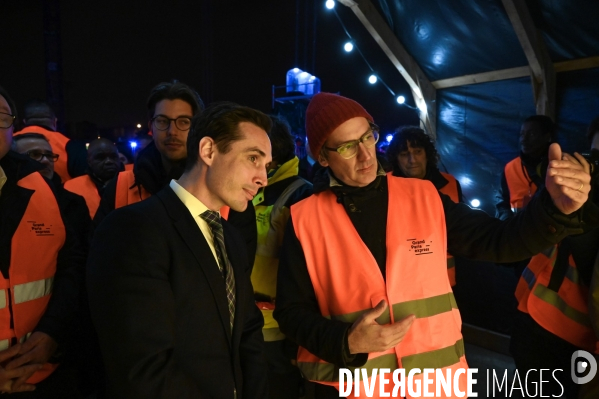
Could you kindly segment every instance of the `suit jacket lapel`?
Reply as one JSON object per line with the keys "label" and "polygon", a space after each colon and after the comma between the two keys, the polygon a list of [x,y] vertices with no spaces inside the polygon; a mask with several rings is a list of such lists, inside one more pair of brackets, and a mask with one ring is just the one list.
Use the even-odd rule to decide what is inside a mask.
{"label": "suit jacket lapel", "polygon": [[212,252],[202,232],[188,210],[169,186],[157,193],[158,198],[162,201],[175,226],[183,240],[195,257],[209,284],[215,301],[219,311],[221,322],[226,334],[230,336],[230,324],[225,283]]}

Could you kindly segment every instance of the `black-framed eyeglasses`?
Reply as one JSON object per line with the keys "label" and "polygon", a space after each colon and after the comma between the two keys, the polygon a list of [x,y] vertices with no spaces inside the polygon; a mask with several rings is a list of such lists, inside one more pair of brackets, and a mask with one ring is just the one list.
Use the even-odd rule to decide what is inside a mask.
{"label": "black-framed eyeglasses", "polygon": [[51,152],[39,150],[31,150],[26,152],[27,155],[32,159],[37,161],[41,161],[44,156],[47,159],[52,162],[56,162],[59,158],[59,154],[56,154]]}
{"label": "black-framed eyeglasses", "polygon": [[16,117],[17,116],[9,114],[0,112],[0,128],[9,129],[13,124]]}
{"label": "black-framed eyeglasses", "polygon": [[371,148],[378,142],[379,138],[379,127],[371,122],[370,127],[368,131],[362,135],[359,139],[350,141],[342,144],[338,147],[334,148],[323,146],[323,148],[329,151],[334,151],[338,153],[345,159],[349,159],[355,156],[358,152],[358,147],[361,142],[366,148]]}
{"label": "black-framed eyeglasses", "polygon": [[186,131],[190,129],[191,125],[191,118],[183,116],[178,117],[174,119],[167,117],[163,115],[157,115],[151,120],[155,128],[159,130],[166,130],[170,127],[170,123],[174,121],[175,125],[178,129],[182,131]]}

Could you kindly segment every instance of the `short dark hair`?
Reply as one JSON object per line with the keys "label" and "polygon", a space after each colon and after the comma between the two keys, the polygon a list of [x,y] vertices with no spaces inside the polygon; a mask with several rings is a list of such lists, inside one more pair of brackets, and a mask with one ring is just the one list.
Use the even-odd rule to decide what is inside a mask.
{"label": "short dark hair", "polygon": [[188,85],[175,80],[171,82],[164,82],[157,85],[152,89],[147,101],[147,107],[150,120],[154,117],[155,108],[157,103],[165,99],[172,100],[179,99],[189,103],[192,108],[193,115],[202,112],[204,109],[204,104],[198,93]]}
{"label": "short dark hair", "polygon": [[[12,115],[15,116],[15,124],[18,120],[18,118],[16,106],[14,102],[6,90],[1,86],[0,87],[0,95],[5,98],[11,110]],[[16,127],[15,130],[16,132]]]}
{"label": "short dark hair", "polygon": [[49,142],[49,141],[43,134],[31,132],[32,133],[25,133],[13,136],[13,142],[16,142],[25,139],[40,139]]}
{"label": "short dark hair", "polygon": [[539,125],[543,132],[550,133],[551,137],[551,142],[555,142],[557,138],[557,126],[549,116],[543,115],[533,115],[526,118],[523,123],[530,122],[535,123]]}
{"label": "short dark hair", "polygon": [[202,138],[210,136],[215,142],[220,153],[227,153],[230,149],[230,144],[242,138],[239,129],[240,122],[249,122],[261,128],[266,132],[270,131],[272,125],[271,120],[267,115],[257,110],[231,102],[219,102],[212,104],[201,113],[193,117],[187,140],[187,153],[186,170],[192,169],[198,161],[199,155],[199,144]]}
{"label": "short dark hair", "polygon": [[270,116],[272,123],[272,127],[268,135],[271,143],[273,161],[279,164],[284,164],[295,157],[295,142],[292,135],[291,135],[288,123],[284,120],[276,116]]}
{"label": "short dark hair", "polygon": [[23,107],[23,119],[27,120],[33,118],[35,119],[40,118],[47,118],[52,119],[56,118],[55,113],[49,104],[39,99],[29,99]]}
{"label": "short dark hair", "polygon": [[599,133],[599,116],[596,116],[591,122],[587,130],[587,138],[589,145],[591,145],[593,140],[594,136]]}
{"label": "short dark hair", "polygon": [[398,176],[404,176],[399,166],[397,158],[400,152],[408,150],[408,144],[409,142],[411,147],[423,148],[425,151],[427,159],[427,170],[430,168],[437,168],[439,157],[438,153],[430,136],[422,129],[416,126],[404,126],[397,129],[387,149],[386,153],[387,159],[393,168],[393,175]]}

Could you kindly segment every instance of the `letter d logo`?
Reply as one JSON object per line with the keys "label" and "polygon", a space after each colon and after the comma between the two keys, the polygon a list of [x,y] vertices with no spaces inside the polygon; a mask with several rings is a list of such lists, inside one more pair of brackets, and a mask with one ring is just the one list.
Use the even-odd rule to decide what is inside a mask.
{"label": "letter d logo", "polygon": [[[597,363],[593,355],[587,352],[582,350],[578,350],[573,353],[571,359],[571,376],[574,383],[579,384],[585,384],[591,381],[595,376],[597,372]],[[582,374],[586,371],[590,365],[589,373],[584,377],[578,377],[578,375]],[[583,358],[586,360],[577,362],[577,360],[581,358]]]}

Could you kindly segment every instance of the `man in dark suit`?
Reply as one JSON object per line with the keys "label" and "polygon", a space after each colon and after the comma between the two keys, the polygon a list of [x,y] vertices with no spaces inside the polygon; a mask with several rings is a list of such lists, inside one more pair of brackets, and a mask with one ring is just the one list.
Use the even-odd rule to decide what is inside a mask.
{"label": "man in dark suit", "polygon": [[188,158],[186,169],[181,178],[146,200],[114,211],[100,225],[95,234],[88,263],[88,286],[91,312],[99,337],[107,374],[108,396],[114,398],[267,398],[266,370],[262,357],[262,317],[254,302],[248,262],[243,239],[217,212],[224,204],[236,211],[243,211],[256,192],[267,183],[266,166],[271,160],[271,146],[266,132],[270,129],[270,118],[258,111],[231,103],[212,105],[193,119],[187,142]]}

